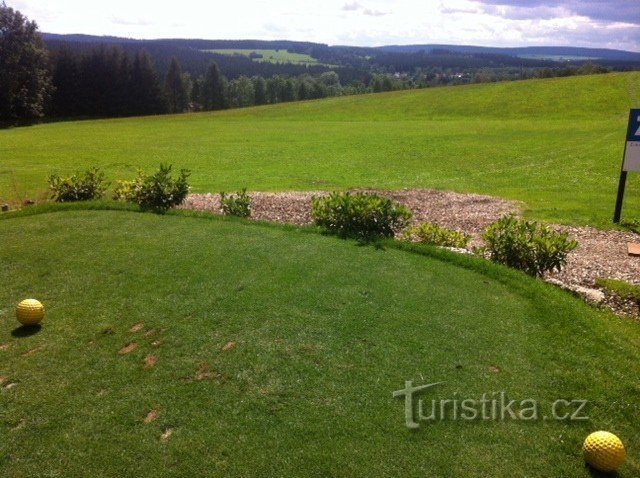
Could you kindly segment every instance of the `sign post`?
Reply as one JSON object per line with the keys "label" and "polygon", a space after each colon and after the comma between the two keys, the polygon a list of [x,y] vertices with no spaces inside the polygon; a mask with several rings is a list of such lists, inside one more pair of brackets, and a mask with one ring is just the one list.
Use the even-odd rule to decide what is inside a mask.
{"label": "sign post", "polygon": [[617,197],[613,221],[619,223],[621,215],[623,201],[627,176],[627,172],[640,172],[640,109],[631,109],[630,111],[625,145]]}

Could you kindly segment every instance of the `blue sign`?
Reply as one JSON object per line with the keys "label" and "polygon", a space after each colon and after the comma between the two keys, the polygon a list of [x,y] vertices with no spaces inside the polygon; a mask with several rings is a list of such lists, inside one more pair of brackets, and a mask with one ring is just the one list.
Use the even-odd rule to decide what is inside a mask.
{"label": "blue sign", "polygon": [[640,172],[640,109],[631,109],[630,112],[623,159],[623,163],[621,171],[617,197],[613,220],[616,224],[620,221],[626,182],[628,172]]}
{"label": "blue sign", "polygon": [[630,142],[640,142],[640,109],[631,109],[630,112],[626,141]]}

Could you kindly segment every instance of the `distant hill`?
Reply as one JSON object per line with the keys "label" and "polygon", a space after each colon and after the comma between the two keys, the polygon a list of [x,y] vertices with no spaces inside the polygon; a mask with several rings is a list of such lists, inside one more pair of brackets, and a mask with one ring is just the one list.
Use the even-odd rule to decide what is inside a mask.
{"label": "distant hill", "polygon": [[582,59],[605,60],[640,62],[640,53],[620,50],[571,47],[516,47],[508,48],[438,44],[427,44],[423,45],[397,45],[378,47],[379,50],[398,53],[416,53],[422,51],[429,53],[435,50],[446,50],[461,53],[474,54],[494,54],[528,58],[536,58],[553,60],[566,59]]}
{"label": "distant hill", "polygon": [[256,62],[245,56],[232,56],[213,53],[208,50],[235,49],[281,49],[299,53],[307,53],[315,48],[329,48],[325,45],[300,42],[270,42],[254,40],[232,41],[222,40],[172,39],[143,40],[105,36],[95,36],[78,34],[64,35],[44,33],[43,38],[48,48],[53,51],[64,47],[80,52],[87,52],[101,45],[121,47],[126,53],[133,54],[144,49],[153,57],[157,67],[162,75],[167,71],[172,57],[178,58],[183,69],[194,75],[204,74],[211,62],[215,61],[226,76],[233,79],[241,75],[251,76],[258,75],[267,77],[278,74],[300,75],[305,73],[318,74],[330,69],[321,65],[282,65]]}
{"label": "distant hill", "polygon": [[[604,66],[619,70],[640,70],[640,53],[617,50],[565,47],[539,47],[505,48],[438,44],[372,47],[335,46],[319,43],[290,41],[174,39],[145,40],[77,34],[64,35],[44,33],[43,38],[51,50],[67,47],[81,52],[90,50],[101,44],[110,46],[117,45],[131,54],[144,48],[152,55],[160,72],[164,75],[173,56],[180,60],[183,69],[194,75],[203,74],[212,61],[216,61],[225,75],[231,79],[241,75],[269,77],[276,74],[297,75],[308,73],[315,75],[331,70],[336,71],[344,84],[354,81],[368,81],[372,73],[412,73],[419,69],[432,69],[437,68],[468,72],[484,68],[558,68],[570,64],[578,66],[588,61],[594,61]],[[283,50],[309,56],[315,60],[314,64],[271,63],[254,61],[247,56],[220,54],[219,50],[254,50]]]}

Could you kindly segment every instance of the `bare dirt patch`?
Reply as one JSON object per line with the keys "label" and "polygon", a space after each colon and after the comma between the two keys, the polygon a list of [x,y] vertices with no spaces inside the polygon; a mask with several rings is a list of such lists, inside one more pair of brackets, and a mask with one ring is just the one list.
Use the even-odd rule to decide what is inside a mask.
{"label": "bare dirt patch", "polygon": [[136,333],[143,329],[144,328],[144,324],[140,322],[132,326],[129,330],[130,333]]}
{"label": "bare dirt patch", "polygon": [[41,344],[29,350],[22,355],[24,356],[29,356],[33,355],[44,348],[44,344]]}
{"label": "bare dirt patch", "polygon": [[220,374],[216,372],[211,370],[209,365],[205,363],[200,363],[198,365],[195,377],[197,381],[213,380],[220,377]]}
{"label": "bare dirt patch", "polygon": [[154,409],[150,411],[149,411],[144,420],[144,424],[148,424],[156,420],[159,414],[158,410]]}
{"label": "bare dirt patch", "polygon": [[119,355],[125,355],[130,353],[137,348],[137,343],[135,342],[131,342],[120,349],[118,352]]}
{"label": "bare dirt patch", "polygon": [[151,355],[147,355],[144,360],[143,365],[143,369],[147,369],[151,368],[155,366],[158,360],[157,356]]}
{"label": "bare dirt patch", "polygon": [[173,433],[173,429],[169,428],[163,432],[163,433],[160,438],[160,441],[163,443],[167,443]]}
{"label": "bare dirt patch", "polygon": [[228,351],[232,349],[236,346],[236,342],[234,341],[230,341],[223,346],[221,350],[224,351]]}
{"label": "bare dirt patch", "polygon": [[[560,273],[548,274],[545,279],[550,280],[591,300],[600,301],[616,313],[640,317],[640,311],[637,304],[625,302],[606,294],[602,301],[602,293],[596,290],[595,279],[600,278],[610,278],[623,280],[635,284],[640,284],[640,258],[627,255],[627,242],[640,242],[640,234],[617,231],[604,231],[588,227],[574,227],[551,225],[554,229],[565,232],[579,243],[579,248],[569,254],[566,268]],[[362,190],[366,192],[374,192],[392,199],[410,208],[413,213],[412,223],[430,222],[440,226],[461,231],[472,236],[472,240],[468,246],[469,250],[482,244],[481,235],[488,225],[503,216],[509,214],[520,215],[521,205],[515,202],[488,196],[429,190],[404,190],[394,191]],[[311,201],[313,197],[327,196],[328,192],[293,192],[271,193],[258,192],[249,194],[252,200],[252,219],[299,225],[311,225]],[[193,194],[188,197],[181,208],[221,214],[219,195],[209,194]]]}

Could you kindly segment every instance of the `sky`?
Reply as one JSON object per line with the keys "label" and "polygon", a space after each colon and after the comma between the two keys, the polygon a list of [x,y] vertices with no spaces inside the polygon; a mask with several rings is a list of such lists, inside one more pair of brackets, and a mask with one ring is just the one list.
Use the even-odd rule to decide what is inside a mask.
{"label": "sky", "polygon": [[144,39],[169,38],[295,40],[325,43],[333,45],[374,46],[397,44],[425,44],[430,43],[493,46],[575,46],[619,49],[640,52],[640,0],[340,0],[239,0],[213,1],[181,0],[177,2],[165,2],[161,0],[5,0],[7,4],[37,22],[42,32],[57,33],[79,33]]}

